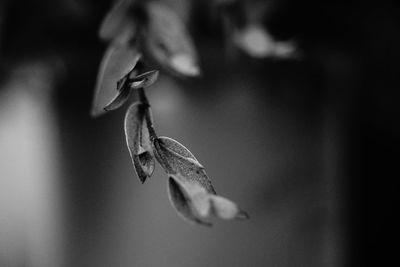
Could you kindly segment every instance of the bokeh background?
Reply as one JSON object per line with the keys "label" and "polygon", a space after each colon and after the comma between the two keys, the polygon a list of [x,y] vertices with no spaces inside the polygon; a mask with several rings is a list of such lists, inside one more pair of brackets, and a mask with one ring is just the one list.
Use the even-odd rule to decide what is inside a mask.
{"label": "bokeh background", "polygon": [[[399,133],[398,75],[400,54],[399,6],[392,2],[338,1],[293,1],[287,0],[245,1],[247,5],[267,3],[269,8],[262,22],[277,40],[295,40],[300,56],[282,60],[274,58],[254,59],[241,52],[227,53],[221,25],[210,10],[211,2],[167,0],[182,15],[186,14],[187,23],[199,53],[203,75],[198,79],[179,79],[162,71],[159,81],[148,90],[157,132],[178,140],[190,149],[206,168],[217,191],[240,204],[251,216],[250,221],[232,222],[216,221],[212,228],[191,225],[181,220],[169,203],[166,191],[166,176],[158,165],[153,177],[143,185],[136,178],[125,143],[123,128],[124,108],[95,119],[89,115],[98,69],[106,44],[98,39],[98,27],[113,1],[75,0],[1,0],[0,5],[0,267],[206,266],[383,266],[395,258],[394,249],[389,242],[396,227],[395,182],[398,175],[396,146]],[[193,8],[186,11],[185,4],[190,3]]]}

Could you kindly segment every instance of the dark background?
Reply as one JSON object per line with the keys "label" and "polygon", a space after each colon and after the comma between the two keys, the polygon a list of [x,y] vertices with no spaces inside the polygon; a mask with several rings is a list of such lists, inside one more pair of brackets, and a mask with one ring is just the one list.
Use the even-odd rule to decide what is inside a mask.
{"label": "dark background", "polygon": [[[280,40],[295,39],[303,57],[294,60],[252,59],[243,54],[230,60],[224,52],[221,26],[212,18],[205,3],[196,4],[189,26],[200,55],[203,77],[195,81],[178,79],[162,73],[159,83],[149,90],[157,131],[182,142],[203,162],[219,191],[240,203],[251,215],[251,221],[236,223],[220,222],[211,230],[189,226],[180,220],[168,202],[165,191],[165,178],[159,169],[149,183],[141,186],[135,177],[124,142],[123,109],[94,120],[89,114],[97,72],[106,44],[97,38],[98,28],[112,1],[33,0],[17,1],[2,0],[0,5],[0,94],[17,66],[31,62],[42,62],[49,66],[54,82],[50,94],[58,136],[59,155],[62,175],[64,240],[61,246],[63,266],[361,266],[384,265],[395,259],[394,246],[390,244],[395,231],[397,163],[398,123],[399,107],[397,99],[399,50],[400,45],[399,6],[390,1],[272,1],[274,9],[263,21],[272,34]],[[27,257],[8,266],[36,266]]]}

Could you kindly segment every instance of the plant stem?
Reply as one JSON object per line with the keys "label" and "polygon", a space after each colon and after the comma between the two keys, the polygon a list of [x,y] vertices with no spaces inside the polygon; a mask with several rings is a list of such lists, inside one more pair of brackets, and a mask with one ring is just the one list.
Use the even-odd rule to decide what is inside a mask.
{"label": "plant stem", "polygon": [[146,107],[144,116],[145,116],[146,125],[149,133],[151,143],[152,142],[153,142],[157,137],[153,124],[153,118],[152,120],[150,105],[147,97],[145,93],[143,88],[139,88],[137,89],[138,93],[139,102],[145,105]]}

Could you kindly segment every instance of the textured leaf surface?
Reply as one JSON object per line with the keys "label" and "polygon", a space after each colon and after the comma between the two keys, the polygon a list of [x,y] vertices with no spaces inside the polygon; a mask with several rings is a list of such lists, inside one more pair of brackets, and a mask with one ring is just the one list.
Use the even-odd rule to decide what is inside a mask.
{"label": "textured leaf surface", "polygon": [[203,167],[194,156],[188,149],[178,142],[170,138],[166,137],[160,137],[154,140],[154,146],[158,160],[163,167],[167,173],[172,175],[179,174],[182,179],[186,179],[198,184],[203,187],[207,190],[207,192],[215,194],[215,191]]}
{"label": "textured leaf surface", "polygon": [[146,104],[136,103],[130,106],[127,111],[125,118],[125,130],[126,140],[129,152],[137,175],[140,181],[144,183],[146,179],[150,177],[154,171],[155,163],[154,159],[151,153],[151,146],[144,119],[145,113],[148,107]]}
{"label": "textured leaf surface", "polygon": [[97,81],[91,113],[93,117],[104,113],[104,107],[110,103],[119,93],[117,90],[117,82],[131,70],[134,68],[140,57],[139,53],[135,50],[124,46],[112,45],[106,51],[101,64],[97,79]]}

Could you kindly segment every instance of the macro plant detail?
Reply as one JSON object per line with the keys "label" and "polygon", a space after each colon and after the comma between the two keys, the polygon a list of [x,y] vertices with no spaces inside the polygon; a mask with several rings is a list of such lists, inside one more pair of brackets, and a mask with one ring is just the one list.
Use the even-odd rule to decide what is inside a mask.
{"label": "macro plant detail", "polygon": [[179,214],[188,221],[202,225],[210,226],[212,224],[206,219],[212,215],[226,220],[241,219],[247,219],[248,215],[232,201],[217,194],[203,166],[186,147],[169,137],[159,137],[156,133],[151,113],[151,107],[145,92],[147,88],[156,82],[158,77],[158,70],[151,69],[155,66],[179,77],[193,77],[199,75],[200,71],[196,50],[182,22],[173,10],[159,1],[130,1],[122,0],[115,5],[107,15],[100,29],[100,37],[110,43],[101,64],[91,114],[97,116],[121,107],[133,96],[133,102],[126,111],[124,126],[127,146],[137,176],[142,183],[152,176],[155,168],[155,160],[161,165],[168,177],[168,192],[170,201]]}

